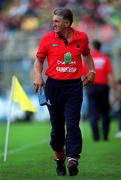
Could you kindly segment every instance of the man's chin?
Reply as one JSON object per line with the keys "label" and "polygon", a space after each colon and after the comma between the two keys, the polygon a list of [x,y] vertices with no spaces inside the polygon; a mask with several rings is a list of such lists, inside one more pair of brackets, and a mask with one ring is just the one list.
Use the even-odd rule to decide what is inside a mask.
{"label": "man's chin", "polygon": [[54,30],[55,34],[56,33],[60,32],[58,30]]}

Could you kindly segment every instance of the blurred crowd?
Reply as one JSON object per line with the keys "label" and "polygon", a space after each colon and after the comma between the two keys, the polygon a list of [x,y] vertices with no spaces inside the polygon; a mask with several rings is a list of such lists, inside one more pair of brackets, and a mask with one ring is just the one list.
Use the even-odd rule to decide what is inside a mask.
{"label": "blurred crowd", "polygon": [[109,46],[112,41],[113,41],[117,34],[121,32],[121,0],[116,0],[118,1],[112,0],[56,0],[58,1],[52,0],[3,0],[5,1],[0,1],[0,48],[5,46],[7,42],[9,33],[15,31],[33,31],[42,30],[47,31],[51,26],[50,20],[51,16],[51,11],[54,7],[61,6],[65,6],[69,7],[74,11],[75,15],[75,22],[74,26],[77,26],[77,29],[81,30],[86,31],[91,39],[96,38],[101,39],[104,43],[108,43]]}

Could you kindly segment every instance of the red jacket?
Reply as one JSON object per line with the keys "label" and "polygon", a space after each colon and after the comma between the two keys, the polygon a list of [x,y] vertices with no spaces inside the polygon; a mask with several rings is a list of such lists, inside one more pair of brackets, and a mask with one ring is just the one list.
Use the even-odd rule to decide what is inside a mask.
{"label": "red jacket", "polygon": [[[86,56],[91,53],[88,45],[88,38],[86,34],[82,32],[77,31],[73,29],[72,30],[74,35],[73,36],[68,43],[68,45],[66,46],[63,41],[64,40],[60,39],[57,33],[51,32],[47,33],[41,40],[39,46],[36,56],[39,58],[43,58],[44,59],[47,57],[48,66],[46,70],[46,75],[51,77],[55,79],[64,79],[62,80],[71,79],[75,79],[80,78],[83,72],[81,54],[85,56]],[[64,61],[64,54],[68,52],[70,52],[72,56],[72,60],[71,63],[67,64]]]}
{"label": "red jacket", "polygon": [[[100,84],[101,86],[101,84],[105,85],[108,84],[108,74],[111,73],[112,73],[112,67],[111,62],[109,58],[109,57],[98,51],[92,51],[91,54],[93,58],[95,66],[96,71],[96,75],[93,83],[96,84]],[[88,71],[85,65],[84,64],[83,69],[84,74],[88,73]]]}

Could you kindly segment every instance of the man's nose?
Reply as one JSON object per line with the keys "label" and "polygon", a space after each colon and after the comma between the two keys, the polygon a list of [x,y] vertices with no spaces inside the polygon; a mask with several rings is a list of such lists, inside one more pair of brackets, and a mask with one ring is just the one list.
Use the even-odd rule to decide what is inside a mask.
{"label": "man's nose", "polygon": [[57,23],[53,22],[53,26],[57,25],[55,24]]}

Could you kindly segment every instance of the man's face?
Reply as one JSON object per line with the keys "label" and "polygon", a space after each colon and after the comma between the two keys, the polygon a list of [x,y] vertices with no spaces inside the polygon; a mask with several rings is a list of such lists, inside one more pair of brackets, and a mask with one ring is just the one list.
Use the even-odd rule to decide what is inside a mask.
{"label": "man's face", "polygon": [[61,16],[55,15],[53,17],[53,28],[54,32],[59,33],[63,33],[65,30],[69,25],[69,21],[68,20],[64,20]]}

